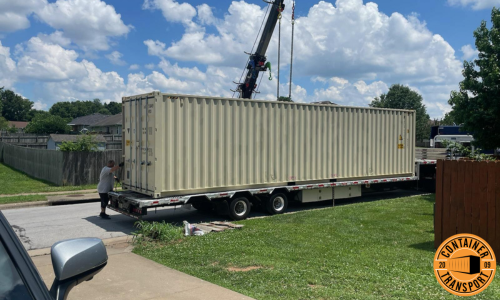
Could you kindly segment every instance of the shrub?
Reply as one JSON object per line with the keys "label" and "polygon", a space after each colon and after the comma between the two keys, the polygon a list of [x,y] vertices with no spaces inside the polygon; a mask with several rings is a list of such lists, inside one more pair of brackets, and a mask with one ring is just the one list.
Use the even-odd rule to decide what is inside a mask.
{"label": "shrub", "polygon": [[141,220],[137,222],[136,221],[135,226],[138,230],[132,233],[134,236],[134,242],[140,242],[146,239],[154,240],[167,243],[184,238],[183,237],[183,231],[181,227],[175,226],[169,223],[165,223],[165,221],[159,222],[149,222]]}

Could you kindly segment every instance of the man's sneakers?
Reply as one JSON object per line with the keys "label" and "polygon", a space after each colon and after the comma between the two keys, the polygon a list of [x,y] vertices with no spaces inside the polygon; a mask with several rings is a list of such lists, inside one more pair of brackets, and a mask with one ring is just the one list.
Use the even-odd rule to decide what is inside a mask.
{"label": "man's sneakers", "polygon": [[99,216],[104,219],[110,219],[110,216],[105,213],[103,213],[101,212]]}

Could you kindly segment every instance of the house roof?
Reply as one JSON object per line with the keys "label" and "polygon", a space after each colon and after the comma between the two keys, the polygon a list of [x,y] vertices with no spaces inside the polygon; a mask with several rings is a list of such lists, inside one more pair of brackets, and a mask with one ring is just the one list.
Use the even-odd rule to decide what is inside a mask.
{"label": "house roof", "polygon": [[24,129],[27,125],[30,122],[16,121],[8,121],[9,126],[14,126],[16,128],[20,128]]}
{"label": "house roof", "polygon": [[[55,142],[68,142],[66,141],[76,142],[80,135],[57,134],[56,134],[50,134],[50,139],[51,139]],[[94,138],[95,136],[97,142],[101,143],[104,142],[105,144],[106,140],[103,135],[94,135]]]}
{"label": "house roof", "polygon": [[97,113],[95,113],[93,114],[76,118],[71,121],[68,125],[79,125],[88,126],[92,125],[97,122],[109,116]]}
{"label": "house roof", "polygon": [[109,116],[91,125],[90,127],[100,127],[105,126],[122,125],[122,115],[120,112],[120,114]]}

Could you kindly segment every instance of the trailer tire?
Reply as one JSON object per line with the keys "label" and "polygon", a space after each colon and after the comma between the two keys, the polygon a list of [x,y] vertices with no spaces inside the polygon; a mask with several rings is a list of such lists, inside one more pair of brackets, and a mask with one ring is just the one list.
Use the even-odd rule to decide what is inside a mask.
{"label": "trailer tire", "polygon": [[286,195],[282,193],[276,193],[267,198],[266,207],[267,212],[272,215],[277,214],[281,214],[285,212],[288,206],[288,199]]}
{"label": "trailer tire", "polygon": [[212,211],[214,207],[212,204],[213,203],[205,202],[196,202],[192,203],[193,208],[201,212],[210,212]]}
{"label": "trailer tire", "polygon": [[250,213],[251,208],[250,201],[245,197],[238,197],[230,201],[229,208],[229,216],[234,220],[242,220],[247,218]]}

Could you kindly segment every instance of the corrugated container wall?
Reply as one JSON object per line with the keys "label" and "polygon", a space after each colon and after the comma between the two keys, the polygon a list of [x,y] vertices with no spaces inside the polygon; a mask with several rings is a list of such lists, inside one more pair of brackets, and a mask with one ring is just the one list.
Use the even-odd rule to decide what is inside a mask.
{"label": "corrugated container wall", "polygon": [[156,197],[282,185],[307,182],[400,176],[411,176],[414,171],[415,113],[411,111],[278,102],[155,93],[123,98],[125,173],[124,186],[131,190]]}

